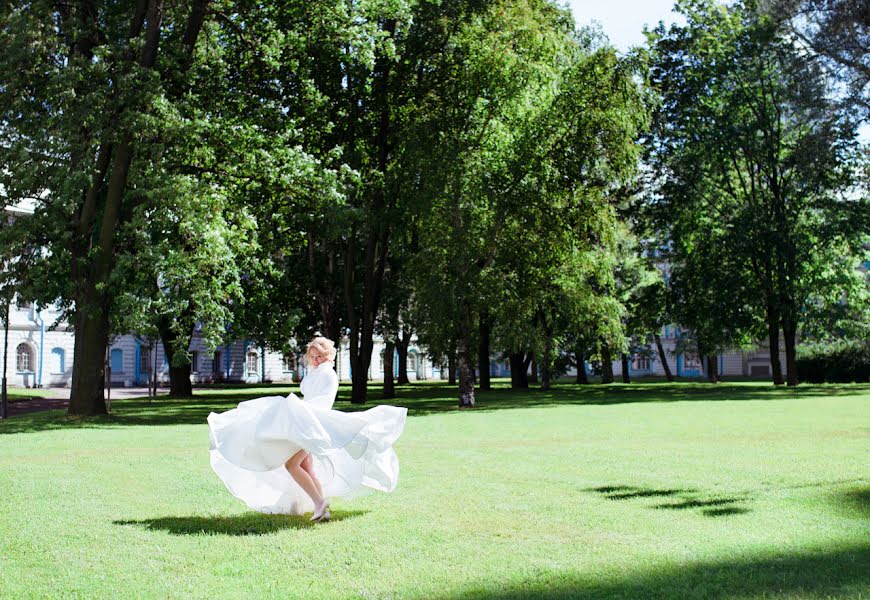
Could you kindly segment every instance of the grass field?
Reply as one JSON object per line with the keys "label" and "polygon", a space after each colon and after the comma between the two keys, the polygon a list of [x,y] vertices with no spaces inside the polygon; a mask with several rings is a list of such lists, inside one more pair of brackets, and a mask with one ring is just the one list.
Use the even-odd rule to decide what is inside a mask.
{"label": "grass field", "polygon": [[208,465],[206,414],[258,395],[287,392],[290,388],[227,387],[202,391],[193,401],[115,401],[111,417],[72,421],[59,412],[30,414],[0,422],[0,598],[39,597],[201,598],[273,597],[278,598],[870,598],[870,385],[806,386],[791,390],[756,384],[557,385],[551,392],[498,390],[479,395],[478,409],[457,411],[453,390],[440,384],[420,384],[399,389],[401,398],[390,402],[409,407],[409,420],[397,447],[403,472],[397,492],[335,502],[332,522],[311,527],[305,517],[271,516],[252,512],[228,494]]}

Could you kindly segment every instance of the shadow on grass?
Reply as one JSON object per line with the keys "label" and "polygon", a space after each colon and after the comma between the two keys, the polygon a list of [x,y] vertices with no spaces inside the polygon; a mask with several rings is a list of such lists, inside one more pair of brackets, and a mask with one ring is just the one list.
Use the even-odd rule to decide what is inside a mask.
{"label": "shadow on grass", "polygon": [[[870,395],[870,384],[801,386],[796,388],[777,387],[757,382],[711,384],[707,383],[669,383],[665,382],[603,385],[599,384],[583,385],[560,383],[546,391],[534,388],[522,390],[510,389],[508,380],[496,380],[492,390],[476,393],[477,403],[474,413],[507,409],[573,405],[616,405],[628,403],[658,403],[684,401],[782,401],[821,396]],[[298,388],[284,384],[197,388],[194,398],[174,398],[162,396],[154,400],[128,399],[113,401],[111,415],[95,417],[73,418],[60,411],[53,411],[25,414],[0,422],[0,434],[4,434],[84,427],[119,427],[123,426],[204,424],[209,412],[221,412],[234,407],[238,402],[268,395],[285,395],[291,391],[298,393]],[[348,412],[364,410],[383,403],[406,407],[412,416],[454,412],[458,411],[455,387],[442,382],[422,382],[397,387],[397,398],[383,399],[381,384],[371,384],[367,403],[358,405],[349,403],[350,388],[346,383],[341,386],[335,408]]]}
{"label": "shadow on grass", "polygon": [[841,509],[841,511],[851,516],[855,516],[865,519],[870,520],[870,486],[862,486],[853,488],[837,493],[834,497],[834,504]]}
{"label": "shadow on grass", "polygon": [[702,509],[701,514],[711,517],[717,517],[744,514],[751,511],[744,506],[740,506],[736,504],[748,502],[749,498],[744,496],[723,497],[707,496],[698,497],[698,491],[690,488],[680,489],[665,489],[645,488],[623,485],[608,485],[585,489],[584,491],[602,494],[609,500],[624,500],[667,497],[676,497],[680,501],[659,504],[649,507],[655,509],[678,510]]}
{"label": "shadow on grass", "polygon": [[629,574],[606,581],[594,580],[581,574],[558,572],[538,575],[533,581],[467,590],[455,598],[485,600],[516,600],[530,598],[546,600],[591,598],[602,599],[689,599],[724,600],[732,598],[854,598],[865,597],[870,586],[870,544],[852,544],[825,550],[810,550],[800,553],[751,557],[728,561],[673,565],[636,574]]}
{"label": "shadow on grass", "polygon": [[[300,530],[328,526],[330,522],[312,523],[306,515],[270,515],[252,512],[234,516],[213,516],[167,517],[139,520],[124,520],[112,521],[116,525],[142,527],[149,530],[164,531],[174,535],[225,535],[232,536],[265,535],[288,529]],[[331,522],[341,521],[366,514],[366,511],[353,511],[331,510]]]}

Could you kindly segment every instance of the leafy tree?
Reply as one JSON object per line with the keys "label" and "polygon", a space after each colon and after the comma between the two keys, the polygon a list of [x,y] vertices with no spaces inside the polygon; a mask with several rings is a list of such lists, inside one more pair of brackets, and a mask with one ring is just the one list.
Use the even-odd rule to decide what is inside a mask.
{"label": "leafy tree", "polygon": [[865,120],[870,114],[870,95],[867,90],[870,85],[870,11],[863,0],[760,0],[759,7],[764,13],[769,15],[777,22],[799,43],[809,49],[808,58],[818,60],[835,80],[845,84],[846,100],[863,111]]}
{"label": "leafy tree", "polygon": [[650,146],[652,164],[658,179],[657,196],[651,200],[662,230],[673,243],[672,285],[683,288],[681,307],[698,317],[693,326],[705,352],[747,331],[740,324],[752,321],[751,315],[765,315],[774,383],[783,382],[779,353],[780,328],[783,332],[789,385],[796,384],[795,345],[807,298],[825,285],[819,274],[858,241],[866,227],[867,203],[847,196],[853,174],[855,123],[826,96],[825,80],[817,65],[808,64],[794,45],[778,36],[775,25],[744,2],[725,7],[711,1],[697,0],[677,3],[688,23],[659,29],[650,36],[654,57],[652,78],[662,100]]}
{"label": "leafy tree", "polygon": [[[435,135],[419,144],[437,148],[436,168],[430,170],[425,191],[430,204],[419,239],[430,268],[420,272],[417,289],[421,305],[441,332],[441,339],[455,339],[460,380],[460,406],[473,406],[474,343],[482,310],[492,308],[491,317],[502,332],[510,329],[509,323],[533,323],[522,329],[543,331],[540,349],[547,374],[555,351],[558,320],[551,308],[568,259],[597,245],[612,227],[613,213],[606,201],[608,187],[630,175],[636,164],[635,137],[645,118],[632,63],[620,61],[611,48],[593,48],[590,40],[577,35],[567,14],[546,3],[496,3],[484,17],[464,24],[441,68],[446,72],[465,75],[447,80],[431,99],[432,123],[420,135]],[[502,340],[505,347],[521,348]]]}

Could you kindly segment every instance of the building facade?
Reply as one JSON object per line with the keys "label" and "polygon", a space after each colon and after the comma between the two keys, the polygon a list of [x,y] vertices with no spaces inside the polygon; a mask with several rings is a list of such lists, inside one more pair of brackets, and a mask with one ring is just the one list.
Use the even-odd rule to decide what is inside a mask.
{"label": "building facade", "polygon": [[[7,380],[9,385],[20,387],[66,387],[70,385],[74,344],[73,332],[58,318],[62,315],[52,308],[45,309],[31,303],[13,302],[10,307],[10,322],[6,355]],[[279,353],[259,346],[250,340],[236,340],[213,350],[208,349],[195,334],[190,349],[192,368],[191,378],[194,384],[224,382],[247,383],[290,382],[299,381],[304,374],[305,366],[300,355]],[[168,383],[169,371],[167,359],[161,343],[129,334],[115,337],[106,352],[106,362],[112,387],[146,386],[154,376],[160,385]],[[752,351],[739,351],[718,355],[719,375],[724,376],[770,378],[770,356],[763,348]],[[672,374],[678,377],[701,378],[705,376],[704,366],[697,356],[676,351],[681,333],[678,327],[663,327],[661,334]],[[447,368],[432,361],[425,349],[413,337],[408,350],[407,365],[409,380],[414,381],[448,379]],[[633,378],[664,375],[664,368],[654,346],[631,356],[629,375]],[[374,380],[384,380],[384,343],[377,338],[367,378]],[[336,366],[340,379],[349,380],[352,375],[348,342],[345,338],[338,346]],[[490,376],[507,377],[510,373],[507,361],[493,357],[490,361]],[[613,362],[614,376],[621,376],[621,360]],[[398,375],[398,355],[394,359],[394,375]]]}

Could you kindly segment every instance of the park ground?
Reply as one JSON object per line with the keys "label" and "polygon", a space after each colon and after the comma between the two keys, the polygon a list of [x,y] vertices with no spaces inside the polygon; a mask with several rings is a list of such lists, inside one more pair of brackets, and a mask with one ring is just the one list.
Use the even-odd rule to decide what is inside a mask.
{"label": "park ground", "polygon": [[[406,430],[396,446],[402,466],[398,491],[333,502],[333,522],[312,526],[305,517],[254,514],[230,495],[209,468],[206,416],[252,396],[290,392],[291,387],[225,387],[199,391],[193,400],[117,400],[109,417],[73,420],[60,411],[30,413],[0,423],[0,597],[273,598],[870,598],[870,385],[835,385],[776,388],[764,383],[645,383],[613,386],[560,384],[550,391],[512,391],[500,380],[493,391],[479,394],[477,409],[457,410],[454,389],[434,382],[401,387],[394,403],[410,408]],[[336,408],[358,411],[341,398]],[[369,406],[381,402],[375,386]]]}

